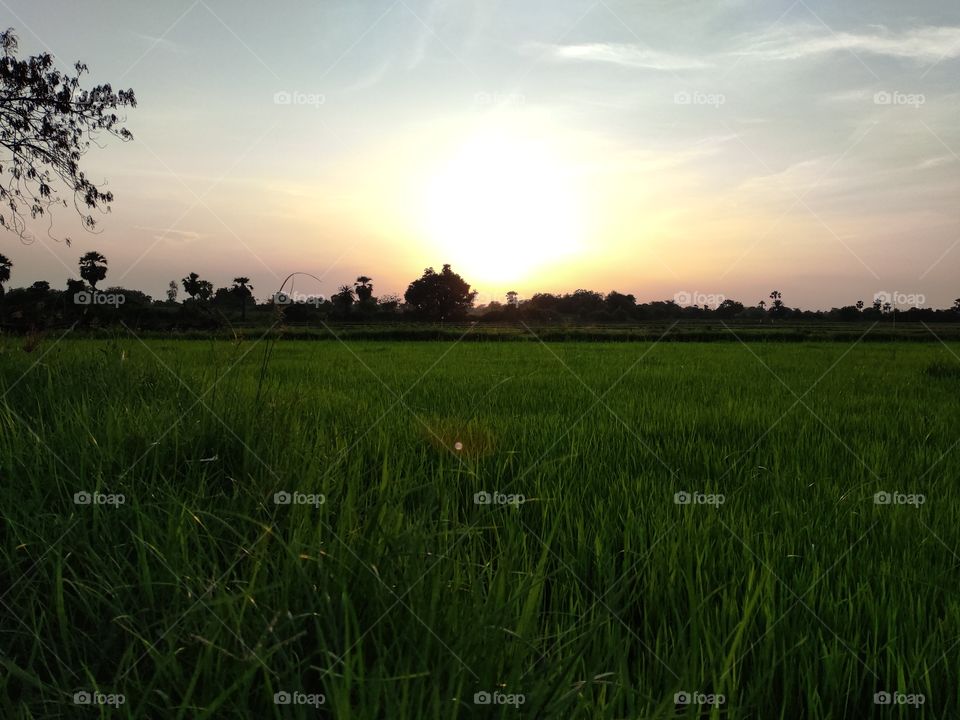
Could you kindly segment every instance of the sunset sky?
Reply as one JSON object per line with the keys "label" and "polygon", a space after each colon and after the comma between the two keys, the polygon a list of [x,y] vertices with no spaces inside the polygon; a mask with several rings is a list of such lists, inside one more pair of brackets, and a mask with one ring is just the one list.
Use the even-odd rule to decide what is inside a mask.
{"label": "sunset sky", "polygon": [[62,288],[83,251],[98,249],[111,261],[107,281],[162,296],[167,283],[193,271],[221,286],[237,275],[251,276],[257,297],[268,297],[290,271],[322,275],[323,286],[301,284],[301,290],[329,294],[362,273],[373,277],[376,294],[399,292],[426,267],[450,263],[489,300],[508,291],[621,290],[643,301],[672,298],[679,292],[725,295],[753,305],[776,287],[788,305],[827,308],[871,299],[879,291],[924,294],[929,305],[948,306],[960,293],[960,5],[954,0],[785,1],[393,0],[300,2],[1,0],[0,22],[17,30],[22,54],[50,50],[64,67],[83,59],[93,71],[87,83],[106,81],[136,90],[139,107],[127,114],[135,142],[111,141],[86,157],[88,175],[108,181],[117,198],[97,237],[83,232],[76,218],[63,210],[54,219],[53,235],[73,237],[72,248],[46,238],[46,224],[30,247],[8,234],[0,250],[15,262],[12,287],[43,278]]}

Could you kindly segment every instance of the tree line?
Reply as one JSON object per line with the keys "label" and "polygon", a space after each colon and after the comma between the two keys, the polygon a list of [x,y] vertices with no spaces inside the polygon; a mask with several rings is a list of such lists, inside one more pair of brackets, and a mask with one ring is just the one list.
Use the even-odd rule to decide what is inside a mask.
{"label": "tree line", "polygon": [[612,291],[605,293],[582,289],[566,294],[536,293],[526,299],[511,290],[502,300],[476,306],[476,290],[446,263],[439,272],[429,267],[409,285],[402,297],[393,293],[376,297],[372,278],[363,274],[328,297],[285,289],[258,301],[249,277],[237,276],[229,286],[217,287],[194,271],[169,283],[163,299],[155,299],[140,290],[104,285],[110,268],[105,255],[91,250],[78,260],[78,279],[69,279],[59,290],[46,281],[8,290],[14,265],[6,256],[0,254],[0,323],[5,329],[26,331],[74,323],[102,326],[122,322],[130,326],[158,329],[212,329],[240,323],[265,324],[280,322],[305,325],[327,322],[443,322],[622,323],[671,320],[740,320],[771,322],[786,320],[869,321],[888,319],[895,321],[960,322],[960,297],[950,308],[896,307],[891,298],[877,297],[870,303],[860,300],[848,306],[817,312],[788,306],[779,291],[774,290],[769,297],[751,305],[724,298],[711,307],[708,303],[684,304],[675,299],[642,303],[633,295]]}
{"label": "tree line", "polygon": [[[0,254],[0,325],[14,332],[75,323],[105,325],[116,323],[161,329],[214,328],[235,323],[298,323],[391,321],[460,322],[464,321],[617,323],[692,319],[737,319],[770,322],[789,320],[875,321],[882,319],[933,322],[960,321],[960,298],[946,310],[914,306],[880,296],[823,312],[789,307],[778,290],[754,305],[730,299],[696,303],[682,297],[639,304],[634,295],[580,289],[566,294],[536,293],[525,299],[510,291],[503,300],[475,307],[476,291],[446,264],[439,272],[430,267],[411,283],[404,294],[375,297],[372,277],[360,276],[328,297],[284,290],[258,302],[248,276],[237,276],[229,286],[217,287],[194,271],[170,283],[163,299],[154,299],[141,291],[116,286],[103,288],[109,270],[106,257],[92,250],[79,259],[79,277],[56,289],[47,280],[7,291],[14,263]],[[96,227],[94,213],[110,210],[113,193],[91,181],[79,164],[91,146],[110,136],[126,142],[133,138],[121,113],[138,105],[133,89],[114,89],[108,82],[84,89],[81,81],[89,68],[79,61],[68,71],[58,70],[50,53],[20,58],[16,33],[11,29],[0,32],[0,86],[3,110],[0,114],[0,229],[12,231],[25,241],[31,240],[30,223],[46,217],[56,208],[74,206],[86,230]]]}

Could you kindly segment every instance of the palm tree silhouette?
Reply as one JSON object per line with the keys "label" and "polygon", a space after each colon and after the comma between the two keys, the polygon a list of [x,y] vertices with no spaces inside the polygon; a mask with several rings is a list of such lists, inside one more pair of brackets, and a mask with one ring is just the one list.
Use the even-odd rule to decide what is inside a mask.
{"label": "palm tree silhouette", "polygon": [[249,285],[250,281],[248,277],[241,276],[233,279],[233,291],[239,295],[241,299],[241,318],[244,322],[246,318],[246,303],[247,299],[252,293],[253,286]]}
{"label": "palm tree silhouette", "polygon": [[372,284],[372,278],[365,276],[361,276],[356,279],[356,286],[355,286],[357,298],[361,303],[365,303],[371,299],[373,290]]}
{"label": "palm tree silhouette", "polygon": [[80,275],[84,280],[88,282],[93,289],[96,290],[96,283],[104,279],[107,273],[107,259],[101,253],[94,251],[90,251],[81,256],[79,263]]}

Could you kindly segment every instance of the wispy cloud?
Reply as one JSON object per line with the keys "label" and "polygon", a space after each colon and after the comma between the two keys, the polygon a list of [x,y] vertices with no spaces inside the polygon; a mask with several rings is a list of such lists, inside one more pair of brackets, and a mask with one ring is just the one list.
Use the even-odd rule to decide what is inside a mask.
{"label": "wispy cloud", "polygon": [[916,169],[925,170],[942,166],[955,162],[957,160],[951,155],[939,155],[941,156],[932,157],[924,160],[916,165]]}
{"label": "wispy cloud", "polygon": [[406,70],[414,70],[423,62],[426,57],[430,44],[436,40],[436,33],[434,28],[438,21],[438,16],[447,9],[443,0],[432,0],[425,14],[416,14],[410,6],[404,4],[404,9],[416,18],[420,25],[417,41],[413,46],[411,55],[407,63]]}
{"label": "wispy cloud", "polygon": [[661,52],[638,44],[620,43],[588,43],[565,45],[536,45],[536,51],[559,61],[577,61],[606,63],[628,67],[667,71],[675,71],[707,68],[712,66],[698,58]]}
{"label": "wispy cloud", "polygon": [[821,26],[809,26],[778,27],[746,40],[745,47],[735,53],[770,60],[791,60],[843,51],[892,57],[926,63],[960,57],[960,27],[946,26],[925,26],[901,32],[892,32],[884,26],[873,27],[870,32],[832,32]]}
{"label": "wispy cloud", "polygon": [[872,102],[875,91],[873,88],[863,87],[860,87],[838,92],[828,93],[821,94],[821,101],[829,103],[862,103],[866,101]]}
{"label": "wispy cloud", "polygon": [[379,65],[366,74],[360,77],[351,84],[343,89],[344,92],[354,92],[368,89],[377,85],[382,81],[389,71],[395,64],[394,58],[388,58]]}
{"label": "wispy cloud", "polygon": [[736,134],[706,136],[689,142],[664,144],[660,146],[632,150],[622,147],[614,151],[603,154],[603,158],[584,166],[588,173],[601,174],[617,171],[623,171],[635,175],[640,175],[681,168],[721,153],[725,146],[738,138]]}
{"label": "wispy cloud", "polygon": [[155,233],[152,238],[156,241],[166,240],[170,242],[181,242],[186,243],[202,239],[208,235],[199,232],[186,230],[179,230],[171,228],[160,228],[144,226],[133,226],[137,229]]}
{"label": "wispy cloud", "polygon": [[144,43],[144,44],[152,49],[161,49],[178,54],[186,54],[186,49],[183,45],[165,37],[159,37],[133,31],[132,35]]}

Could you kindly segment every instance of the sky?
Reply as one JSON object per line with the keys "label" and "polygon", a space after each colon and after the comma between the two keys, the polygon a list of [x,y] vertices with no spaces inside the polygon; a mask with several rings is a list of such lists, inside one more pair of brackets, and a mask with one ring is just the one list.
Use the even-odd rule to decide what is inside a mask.
{"label": "sky", "polygon": [[427,267],[449,263],[480,291],[478,301],[582,288],[633,293],[641,301],[681,298],[687,304],[729,297],[753,305],[778,288],[787,305],[830,309],[887,292],[944,308],[960,295],[960,5],[954,0],[919,1],[721,0],[338,0],[241,3],[224,0],[0,0],[0,22],[19,34],[21,53],[52,52],[63,68],[81,59],[92,69],[88,81],[135,89],[139,106],[126,114],[134,142],[108,141],[85,156],[85,170],[115,193],[113,209],[91,236],[66,209],[38,227],[32,245],[7,234],[0,250],[14,261],[12,288],[45,278],[58,288],[75,275],[78,255],[95,248],[110,260],[106,284],[137,288],[161,298],[168,283],[195,271],[220,287],[239,275],[250,277],[258,298],[271,296],[290,272],[310,272],[322,281],[298,279],[298,291],[328,294],[362,274],[373,277],[376,294],[399,293]]}

